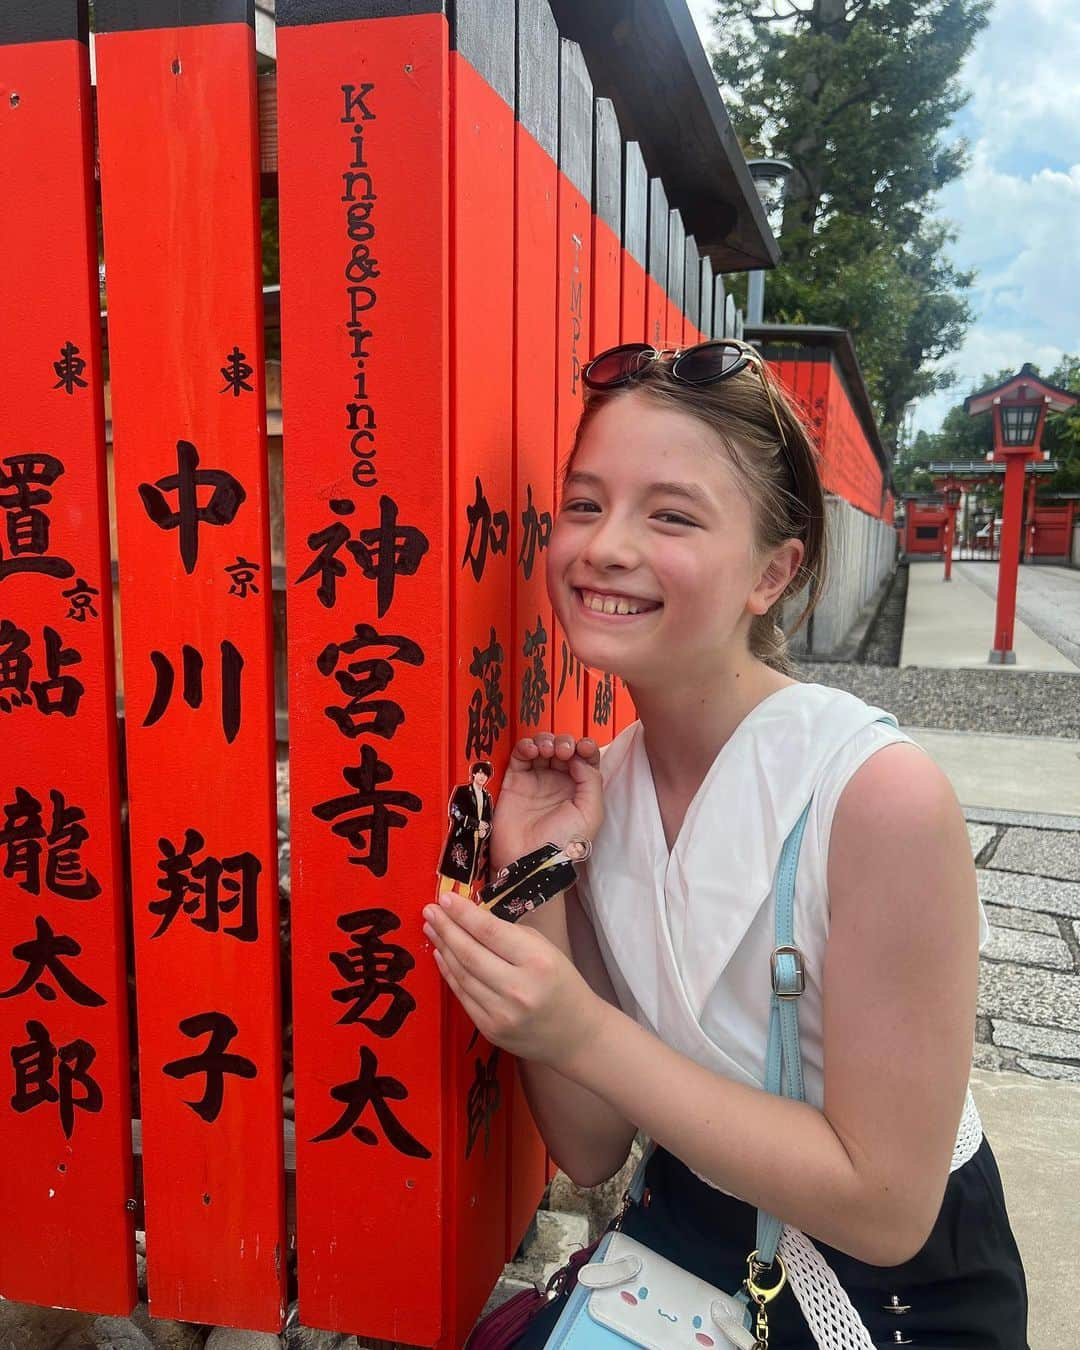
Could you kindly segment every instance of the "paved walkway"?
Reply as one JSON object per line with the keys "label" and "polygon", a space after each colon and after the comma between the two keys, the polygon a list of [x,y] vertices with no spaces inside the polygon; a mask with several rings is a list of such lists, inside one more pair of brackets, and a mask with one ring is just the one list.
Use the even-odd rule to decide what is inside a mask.
{"label": "paved walkway", "polygon": [[[1018,571],[1017,615],[1030,628],[1080,668],[1080,570],[1062,566],[1024,565]],[[996,598],[998,574],[997,564],[954,563],[954,575],[961,575],[989,596]]]}
{"label": "paved walkway", "polygon": [[966,812],[982,901],[990,923],[990,938],[982,954],[976,1034],[974,1092],[1002,1172],[1010,1215],[1027,1271],[1031,1301],[1030,1343],[1034,1350],[1074,1350],[1077,1340],[1072,1290],[1075,1282],[1075,1253],[1080,1227],[1075,1198],[1080,1194],[1080,817],[1048,816],[999,810],[970,809]]}
{"label": "paved walkway", "polygon": [[[996,586],[996,566],[954,563],[952,581],[944,583],[942,563],[911,563],[904,634],[900,662],[901,666],[986,669],[994,637],[995,593],[987,579],[992,572]],[[1017,616],[1014,633],[1015,664],[1009,670],[1067,671],[1077,674],[1080,666]],[[1076,607],[1076,626],[1080,630],[1080,570],[1049,568],[1045,571],[1064,574],[1065,581],[1055,578],[1067,600],[1057,605],[1071,616],[1073,602]],[[1040,626],[1052,632],[1053,598],[1038,581],[1029,583],[1025,576],[1025,584],[1038,599]],[[1031,567],[1020,569],[1021,575],[1045,570]]]}
{"label": "paved walkway", "polygon": [[[907,733],[925,749],[949,777],[963,805],[1080,816],[1080,740],[906,727]],[[1076,695],[1080,699],[1080,679]]]}

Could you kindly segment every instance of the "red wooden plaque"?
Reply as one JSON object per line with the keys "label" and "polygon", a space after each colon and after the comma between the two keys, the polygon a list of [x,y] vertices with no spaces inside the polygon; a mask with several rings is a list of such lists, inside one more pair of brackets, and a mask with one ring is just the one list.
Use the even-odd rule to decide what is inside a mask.
{"label": "red wooden plaque", "polygon": [[665,191],[660,178],[650,178],[648,186],[648,242],[646,300],[646,318],[647,340],[659,349],[666,346],[668,313],[667,278],[669,223],[669,210]]}
{"label": "red wooden plaque", "polygon": [[[514,491],[511,549],[515,561],[510,685],[515,737],[552,729],[553,709],[552,611],[545,582],[545,554],[554,515],[552,460],[555,435],[555,317],[557,236],[558,34],[547,0],[519,0],[517,41],[518,121],[515,126]],[[546,1154],[515,1072],[512,1078],[508,1117],[508,1200],[505,1260],[511,1260],[533,1217],[546,1181]]]}
{"label": "red wooden plaque", "polygon": [[[450,787],[467,789],[474,762],[493,763],[496,788],[506,764],[514,731],[511,605],[513,575],[510,548],[512,488],[515,74],[514,11],[501,0],[457,0],[451,69],[451,231],[452,491],[451,544],[452,574]],[[511,1057],[481,1039],[456,1000],[447,994],[448,1174],[452,1206],[448,1212],[447,1345],[462,1345],[503,1267],[507,1240],[507,1119],[515,1072]]]}
{"label": "red wooden plaque", "polygon": [[277,1330],[284,1313],[284,1200],[274,746],[254,37],[238,0],[209,0],[194,7],[165,0],[97,0],[97,76],[114,429],[144,1169],[150,1303],[155,1316]]}
{"label": "red wooden plaque", "polygon": [[[589,356],[620,343],[621,289],[622,142],[614,106],[608,98],[595,101],[594,138],[594,165],[592,235],[592,284]],[[614,735],[618,682],[611,673],[587,669],[585,691],[586,732],[600,744],[607,744]]]}
{"label": "red wooden plaque", "polygon": [[[560,62],[557,322],[556,353],[556,497],[560,499],[562,471],[571,450],[583,400],[582,370],[588,358],[591,293],[591,209],[593,97],[592,86],[579,45],[562,38]],[[585,730],[585,670],[569,645],[557,620],[553,625],[555,700],[554,731],[580,736]]]}
{"label": "red wooden plaque", "polygon": [[441,1343],[448,1284],[444,1256],[450,1219],[444,1080],[450,1077],[442,982],[421,929],[446,831],[449,666],[448,443],[448,27],[442,13],[388,15],[394,6],[287,0],[277,11],[284,432],[292,849],[293,998],[296,1079],[297,1229],[300,1316],[303,1323],[426,1347]]}
{"label": "red wooden plaque", "polygon": [[129,1072],[116,734],[111,574],[109,562],[89,69],[84,15],[73,1],[49,6],[9,2],[0,20],[0,189],[8,208],[0,216],[0,256],[4,257],[0,362],[7,390],[0,461],[0,823],[0,1152],[0,1292],[6,1299],[116,1314],[128,1313],[135,1300]]}
{"label": "red wooden plaque", "polygon": [[674,350],[680,348],[683,343],[684,315],[685,257],[686,236],[681,214],[677,209],[672,208],[669,213],[667,276],[666,345]]}
{"label": "red wooden plaque", "polygon": [[[646,308],[648,246],[648,177],[638,142],[629,142],[625,144],[622,163],[623,171],[622,237],[620,291],[620,331],[618,340],[623,343],[647,341],[645,312]],[[620,678],[615,678],[614,733],[618,734],[637,718],[628,688]]]}

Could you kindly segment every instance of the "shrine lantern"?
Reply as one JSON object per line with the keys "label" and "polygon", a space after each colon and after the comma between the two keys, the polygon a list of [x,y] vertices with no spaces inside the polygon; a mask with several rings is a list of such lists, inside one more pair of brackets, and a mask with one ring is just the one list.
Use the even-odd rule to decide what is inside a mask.
{"label": "shrine lantern", "polygon": [[1032,365],[1026,363],[1015,376],[965,399],[964,410],[973,416],[992,410],[994,433],[993,461],[1005,463],[1005,481],[994,643],[988,658],[991,664],[1015,664],[1013,639],[1023,508],[1023,487],[1026,464],[1039,456],[1046,415],[1065,412],[1080,400],[1080,395],[1042,381]]}

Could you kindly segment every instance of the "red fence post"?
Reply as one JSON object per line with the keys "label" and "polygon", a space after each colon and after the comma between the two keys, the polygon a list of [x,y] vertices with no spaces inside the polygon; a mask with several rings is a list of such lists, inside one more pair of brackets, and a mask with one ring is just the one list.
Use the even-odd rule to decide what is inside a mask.
{"label": "red fence post", "polygon": [[432,1347],[446,1333],[447,1235],[454,1223],[446,1148],[449,1048],[443,987],[421,928],[445,834],[451,664],[449,650],[451,552],[449,512],[449,31],[441,6],[312,0],[279,0],[277,11],[284,433],[290,745],[297,1226],[300,1316],[306,1324]]}
{"label": "red fence post", "polygon": [[[510,698],[515,737],[552,729],[554,693],[554,621],[545,581],[545,555],[555,511],[553,464],[555,422],[557,249],[559,36],[547,0],[517,0],[517,122],[515,126],[514,481],[511,545],[514,573]],[[532,1220],[546,1181],[546,1150],[534,1124],[517,1073],[512,1074],[508,1116],[508,1197],[505,1260],[511,1260]]]}
{"label": "red fence post", "polygon": [[275,1331],[284,1317],[284,1184],[272,647],[254,34],[242,3],[214,0],[178,10],[175,0],[97,0],[98,102],[113,408],[140,1054],[140,1081],[150,1298],[155,1315]]}
{"label": "red fence post", "polygon": [[4,739],[0,786],[0,1037],[4,1088],[0,1103],[0,1290],[7,1299],[126,1315],[135,1301],[130,1094],[113,638],[89,67],[85,9],[71,0],[49,4],[8,0],[0,16],[0,189],[8,208],[0,214],[1,367],[6,389],[0,459],[0,717]]}
{"label": "red fence post", "polygon": [[[583,400],[582,370],[588,357],[591,298],[592,224],[593,96],[591,81],[579,46],[562,38],[560,76],[557,333],[555,477],[557,502],[561,497],[561,469],[570,451]],[[555,619],[555,731],[583,735],[585,726],[584,669],[567,644],[561,625]]]}

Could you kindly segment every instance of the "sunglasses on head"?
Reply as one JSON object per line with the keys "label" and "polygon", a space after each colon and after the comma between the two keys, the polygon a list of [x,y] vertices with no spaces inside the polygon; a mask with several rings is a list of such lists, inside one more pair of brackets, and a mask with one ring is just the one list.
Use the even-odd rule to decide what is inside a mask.
{"label": "sunglasses on head", "polygon": [[788,452],[787,439],[761,355],[756,348],[735,339],[717,339],[684,349],[658,349],[646,343],[623,344],[600,353],[585,366],[582,378],[588,388],[596,390],[611,389],[628,383],[641,374],[655,361],[669,361],[669,373],[677,381],[694,386],[705,386],[737,374],[748,367],[753,367],[760,376],[778,429],[781,446]]}

